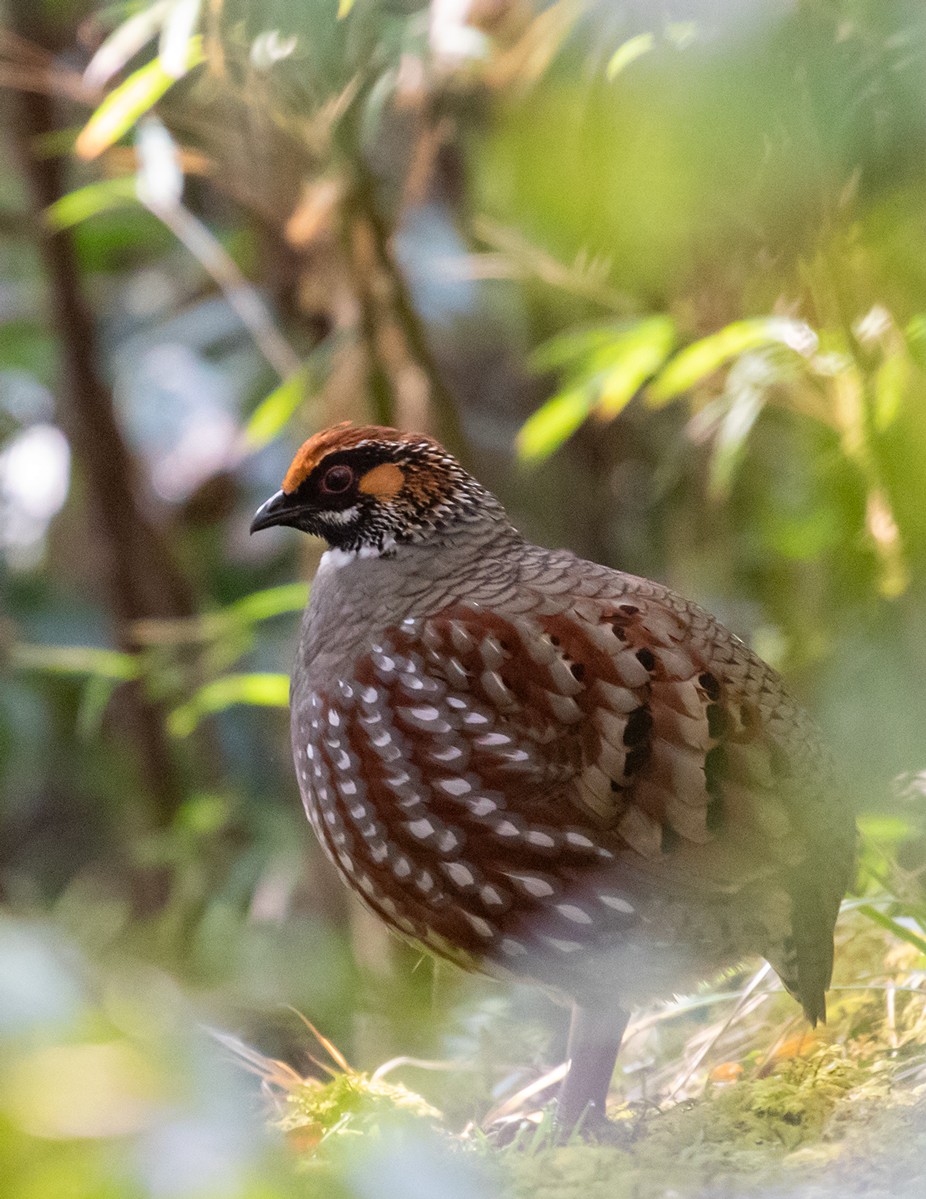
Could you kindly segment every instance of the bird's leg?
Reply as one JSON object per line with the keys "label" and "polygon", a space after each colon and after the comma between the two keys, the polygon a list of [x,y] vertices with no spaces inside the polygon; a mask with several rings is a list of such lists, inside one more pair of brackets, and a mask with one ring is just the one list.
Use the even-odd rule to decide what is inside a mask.
{"label": "bird's leg", "polygon": [[572,1010],[567,1052],[569,1068],[558,1095],[556,1121],[562,1132],[569,1133],[584,1116],[583,1128],[591,1123],[600,1124],[605,1120],[605,1104],[621,1040],[630,1015],[621,1009],[606,1005],[584,1006],[576,1001]]}

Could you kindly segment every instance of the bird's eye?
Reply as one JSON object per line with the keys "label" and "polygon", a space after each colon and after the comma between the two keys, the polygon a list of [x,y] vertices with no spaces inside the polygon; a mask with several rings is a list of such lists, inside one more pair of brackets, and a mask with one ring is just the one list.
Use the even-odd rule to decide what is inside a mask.
{"label": "bird's eye", "polygon": [[341,464],[330,467],[324,475],[321,481],[321,489],[323,493],[331,495],[343,494],[350,488],[354,481],[354,471],[347,465]]}

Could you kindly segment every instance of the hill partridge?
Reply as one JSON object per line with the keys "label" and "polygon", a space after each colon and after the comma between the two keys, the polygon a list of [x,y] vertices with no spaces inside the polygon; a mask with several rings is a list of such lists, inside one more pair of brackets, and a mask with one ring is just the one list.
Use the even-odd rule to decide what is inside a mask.
{"label": "hill partridge", "polygon": [[301,795],[316,835],[345,882],[393,931],[464,967],[534,981],[573,1001],[568,1070],[557,1103],[562,1126],[601,1117],[629,1006],[682,989],[750,953],[765,956],[813,1023],[822,1018],[833,958],[833,928],[853,860],[854,825],[833,786],[831,762],[816,729],[771,668],[702,608],[653,582],[529,543],[512,527],[501,504],[431,438],[387,428],[339,426],[320,433],[301,446],[279,490],[256,512],[251,531],[286,524],[327,540],[304,619],[291,691],[292,746]]}

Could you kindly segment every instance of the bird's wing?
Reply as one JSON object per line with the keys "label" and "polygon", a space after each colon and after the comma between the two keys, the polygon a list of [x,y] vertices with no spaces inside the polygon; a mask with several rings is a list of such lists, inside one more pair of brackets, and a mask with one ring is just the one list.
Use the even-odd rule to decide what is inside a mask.
{"label": "bird's wing", "polygon": [[[798,818],[791,745],[800,747],[787,699],[762,664],[731,638],[731,661],[720,661],[714,623],[694,608],[690,619],[653,594],[539,601],[508,613],[470,602],[393,626],[354,665],[340,697],[315,697],[310,719],[329,726],[315,751],[316,786],[339,797],[320,836],[348,839],[344,857],[357,877],[351,880],[386,920],[440,952],[463,950],[474,958],[515,959],[538,948],[567,953],[620,936],[639,919],[641,894],[674,897],[675,908],[728,901],[750,893],[781,896],[755,913],[755,943],[744,946],[780,958],[782,974],[814,1012],[831,953],[832,916],[809,883],[807,830]],[[774,928],[762,931],[767,908]]]}
{"label": "bird's wing", "polygon": [[483,733],[465,736],[474,777],[501,787],[512,813],[528,822],[543,820],[550,829],[568,825],[616,858],[614,877],[634,875],[663,892],[707,900],[741,895],[744,906],[754,905],[755,949],[769,957],[814,1021],[824,1013],[823,996],[832,970],[832,930],[852,861],[853,825],[834,793],[830,760],[813,723],[788,694],[776,673],[702,609],[649,582],[616,595],[569,597],[568,606],[545,599],[536,610],[509,615],[465,604],[421,623],[419,634],[426,666],[453,687]]}

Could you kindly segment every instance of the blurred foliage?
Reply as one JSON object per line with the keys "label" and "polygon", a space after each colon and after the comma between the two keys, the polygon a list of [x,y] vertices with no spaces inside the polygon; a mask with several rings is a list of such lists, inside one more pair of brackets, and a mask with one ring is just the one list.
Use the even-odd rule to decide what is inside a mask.
{"label": "blurred foliage", "polygon": [[[857,908],[843,958],[892,987],[903,957],[911,1029],[922,1009],[926,850],[926,10],[913,0],[649,0],[145,0],[118,4],[5,2],[0,10],[0,507],[1,660],[0,700],[0,1176],[9,1195],[158,1195],[401,1194],[464,1195],[606,1186],[619,1149],[580,1159],[528,1154],[505,1178],[447,1156],[445,1131],[349,1137],[343,1165],[296,1175],[226,1051],[198,1029],[218,1025],[320,1087],[293,1004],[367,1073],[395,1054],[471,1066],[408,1075],[457,1130],[556,1058],[546,1000],[444,976],[389,941],[352,908],[311,840],[296,799],[286,731],[286,675],[315,552],[284,533],[247,541],[249,515],[276,486],[303,435],[344,417],[425,427],[443,437],[502,498],[528,535],[670,583],[716,612],[780,669],[824,723],[846,781],[846,803],[863,813]],[[693,1031],[659,1019],[647,1051],[657,1073],[687,1053]],[[772,1081],[756,1078],[730,1105],[753,1114]],[[898,1059],[896,1012],[872,1041]],[[677,1133],[700,1139],[712,1108]],[[846,1028],[858,1040],[876,1023],[872,1012]]]}

